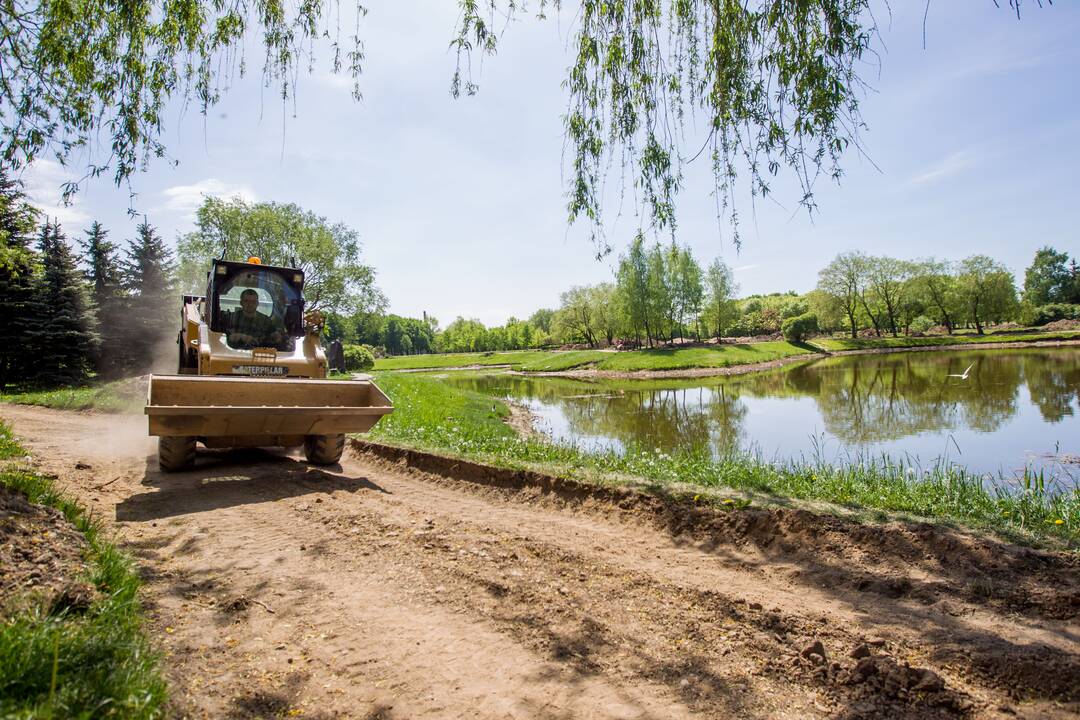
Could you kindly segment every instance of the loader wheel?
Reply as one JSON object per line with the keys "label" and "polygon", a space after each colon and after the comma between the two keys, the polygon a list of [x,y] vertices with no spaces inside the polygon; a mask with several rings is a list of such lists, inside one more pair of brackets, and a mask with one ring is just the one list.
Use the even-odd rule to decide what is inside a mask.
{"label": "loader wheel", "polygon": [[330,465],[338,462],[344,450],[345,437],[342,433],[332,435],[308,435],[305,439],[304,449],[307,460],[313,464]]}
{"label": "loader wheel", "polygon": [[158,454],[159,466],[163,472],[174,472],[189,469],[194,465],[196,453],[196,438],[189,436],[161,436],[159,440]]}

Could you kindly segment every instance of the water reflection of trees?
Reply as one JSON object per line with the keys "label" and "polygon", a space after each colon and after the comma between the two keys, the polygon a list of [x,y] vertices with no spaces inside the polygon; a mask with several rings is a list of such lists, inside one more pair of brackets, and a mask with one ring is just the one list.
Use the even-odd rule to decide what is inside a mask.
{"label": "water reflection of trees", "polygon": [[[781,370],[711,381],[651,382],[585,382],[568,379],[488,376],[453,381],[489,394],[537,401],[560,411],[572,435],[613,438],[625,446],[637,444],[669,451],[689,447],[710,447],[718,454],[738,447],[741,440],[767,442],[768,438],[744,438],[743,427],[748,409],[744,398],[813,398],[827,431],[848,445],[879,443],[929,431],[936,432],[966,428],[993,433],[1018,412],[1020,386],[1026,383],[1031,400],[1046,422],[1057,422],[1080,411],[1080,351],[1035,349],[1009,352],[977,351],[947,353],[910,353],[833,358]],[[973,364],[967,380],[947,376],[960,373]]]}
{"label": "water reflection of trees", "polygon": [[487,394],[524,400],[533,400],[557,409],[565,420],[572,435],[613,438],[624,446],[639,445],[668,452],[682,448],[711,448],[713,452],[721,453],[738,448],[747,407],[739,400],[738,392],[724,385],[680,387],[662,387],[654,383],[647,386],[633,383],[612,384],[583,382],[557,378],[536,379],[517,376],[488,376],[457,379],[453,383]]}
{"label": "water reflection of trees", "polygon": [[1062,352],[1036,357],[1024,356],[1023,361],[1023,369],[1031,402],[1038,407],[1044,420],[1051,422],[1059,422],[1065,417],[1080,411],[1080,353],[1070,353]]}

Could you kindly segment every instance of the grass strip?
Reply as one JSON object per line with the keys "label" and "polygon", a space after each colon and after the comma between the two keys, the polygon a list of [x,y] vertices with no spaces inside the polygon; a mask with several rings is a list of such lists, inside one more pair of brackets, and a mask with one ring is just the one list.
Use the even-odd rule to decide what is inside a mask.
{"label": "grass strip", "polygon": [[[127,558],[105,538],[100,525],[82,507],[59,493],[50,479],[6,461],[0,471],[0,483],[27,496],[31,502],[56,508],[86,536],[89,545],[86,580],[100,591],[98,597],[85,612],[62,611],[52,614],[40,607],[19,610],[9,617],[0,618],[0,718],[154,718],[162,716],[167,689],[158,667],[159,657],[145,635],[142,609],[137,596],[140,583]],[[0,462],[25,455],[8,426],[0,422]]]}
{"label": "grass strip", "polygon": [[843,338],[824,338],[811,340],[809,344],[831,352],[850,350],[889,348],[910,348],[989,343],[1042,342],[1080,339],[1080,331],[1014,333],[1005,331],[981,335],[973,334],[941,335],[917,337]]}
{"label": "grass strip", "polygon": [[0,402],[72,410],[96,410],[104,412],[131,412],[139,410],[145,403],[145,392],[132,392],[132,385],[130,381],[118,381],[110,383],[47,389],[21,389],[0,393]]}
{"label": "grass strip", "polygon": [[587,367],[603,370],[622,371],[682,369],[701,367],[721,367],[769,361],[816,351],[812,348],[781,341],[771,342],[723,345],[706,347],[660,348],[617,352],[597,350],[501,352],[403,356],[376,360],[375,370],[426,369],[440,369],[458,367],[508,365],[516,369],[533,372],[558,371]]}
{"label": "grass strip", "polygon": [[586,451],[573,446],[539,439],[522,440],[503,420],[510,412],[502,401],[479,392],[456,389],[434,378],[415,374],[378,373],[377,382],[395,403],[395,412],[381,420],[370,433],[371,439],[451,455],[513,469],[532,469],[588,481],[638,483],[665,488],[684,486],[745,493],[763,503],[782,503],[788,498],[809,501],[822,501],[883,519],[888,512],[991,531],[1014,541],[1080,547],[1080,489],[1051,493],[1042,476],[1031,475],[1019,489],[985,485],[981,477],[957,467],[942,465],[924,470],[886,458],[838,466],[816,461],[767,462],[752,454],[735,454],[718,459],[699,449],[668,454],[636,445],[621,451]]}
{"label": "grass strip", "polygon": [[672,348],[659,348],[617,352],[597,350],[547,351],[542,350],[416,355],[376,359],[374,370],[401,370],[438,369],[480,366],[507,365],[526,372],[550,372],[585,368],[612,371],[674,370],[696,368],[714,368],[759,363],[820,351],[835,352],[844,350],[891,349],[1006,342],[1038,342],[1080,339],[1080,331],[1044,332],[1003,332],[983,334],[957,334],[953,336],[857,338],[819,338],[802,345],[779,341]]}

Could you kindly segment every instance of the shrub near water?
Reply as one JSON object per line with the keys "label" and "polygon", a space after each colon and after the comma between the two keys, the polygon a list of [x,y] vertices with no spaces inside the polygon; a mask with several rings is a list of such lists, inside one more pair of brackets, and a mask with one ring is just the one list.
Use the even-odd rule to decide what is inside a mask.
{"label": "shrub near water", "polygon": [[346,370],[351,371],[365,371],[371,369],[375,363],[374,355],[370,347],[363,345],[344,345],[343,351]]}
{"label": "shrub near water", "polygon": [[[39,606],[21,610],[0,622],[0,718],[160,718],[165,698],[165,685],[158,669],[158,655],[152,650],[144,632],[141,607],[137,597],[139,582],[127,559],[103,537],[100,528],[78,505],[59,495],[49,479],[10,465],[0,467],[0,483],[27,496],[31,502],[56,507],[86,536],[89,544],[87,581],[99,590],[97,599],[84,611],[63,610],[51,612]],[[6,425],[0,423],[0,462],[25,454]]]}
{"label": "shrub near water", "polygon": [[501,420],[509,413],[504,403],[480,392],[458,390],[432,377],[384,373],[377,380],[395,403],[395,412],[376,425],[371,434],[372,439],[453,454],[506,467],[547,471],[585,479],[635,478],[648,483],[663,485],[682,483],[710,488],[726,488],[771,496],[825,501],[857,509],[907,513],[929,519],[948,520],[997,531],[1014,539],[1057,538],[1075,546],[1080,538],[1080,488],[1054,494],[1038,476],[1028,476],[1026,486],[1012,492],[1003,487],[985,487],[982,478],[951,466],[938,466],[927,471],[885,458],[838,466],[816,461],[767,462],[750,454],[735,454],[717,459],[705,450],[686,450],[668,454],[633,445],[624,451],[587,452],[572,445],[521,439]]}

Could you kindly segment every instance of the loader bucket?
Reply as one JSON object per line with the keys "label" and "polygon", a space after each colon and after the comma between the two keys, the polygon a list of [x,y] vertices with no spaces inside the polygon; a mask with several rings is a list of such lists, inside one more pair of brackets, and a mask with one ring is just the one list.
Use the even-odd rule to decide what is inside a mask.
{"label": "loader bucket", "polygon": [[382,416],[393,411],[390,401],[372,381],[344,381],[297,378],[282,379],[217,376],[174,376],[151,376],[145,412],[149,421],[149,434],[159,436],[191,436],[201,438],[209,447],[215,438],[265,438],[268,442],[251,444],[277,445],[272,438],[367,432]]}

